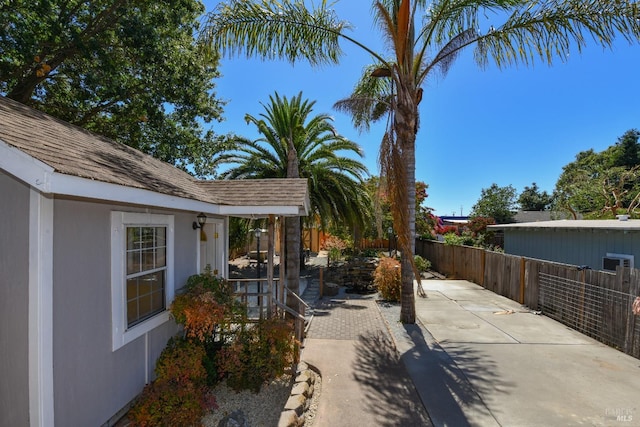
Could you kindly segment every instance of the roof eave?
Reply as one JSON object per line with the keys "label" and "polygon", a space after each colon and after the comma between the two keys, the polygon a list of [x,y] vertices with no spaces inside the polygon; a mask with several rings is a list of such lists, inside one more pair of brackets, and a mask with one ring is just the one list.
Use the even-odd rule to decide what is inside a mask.
{"label": "roof eave", "polygon": [[250,206],[240,206],[222,205],[219,212],[223,215],[254,218],[263,218],[271,215],[296,217],[299,216],[306,216],[305,210],[303,207],[296,205],[272,205]]}
{"label": "roof eave", "polygon": [[55,171],[52,167],[17,148],[7,144],[0,139],[0,168],[31,186],[45,193],[51,192],[51,178]]}

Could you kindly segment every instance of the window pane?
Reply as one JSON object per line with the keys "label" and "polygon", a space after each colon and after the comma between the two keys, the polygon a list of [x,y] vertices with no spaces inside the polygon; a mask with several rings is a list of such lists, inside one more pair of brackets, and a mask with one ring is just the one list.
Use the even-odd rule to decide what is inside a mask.
{"label": "window pane", "polygon": [[130,327],[160,312],[164,311],[165,307],[165,271],[163,270],[127,280],[127,318],[128,326]]}
{"label": "window pane", "polygon": [[140,297],[144,297],[149,295],[152,291],[152,283],[151,279],[147,276],[143,276],[138,279],[140,280],[138,288],[138,294]]}
{"label": "window pane", "polygon": [[137,278],[133,278],[135,279],[128,279],[127,282],[127,301],[130,301],[134,299],[138,296],[138,282]]}
{"label": "window pane", "polygon": [[127,275],[137,273],[141,271],[140,255],[140,251],[131,251],[127,253]]}
{"label": "window pane", "polygon": [[153,249],[150,249],[142,251],[142,270],[140,271],[145,271],[154,269],[155,267],[155,252]]}
{"label": "window pane", "polygon": [[152,296],[152,307],[153,311],[159,311],[163,310],[164,306],[164,296],[162,291],[158,292],[155,292]]}
{"label": "window pane", "polygon": [[166,248],[157,248],[156,253],[156,258],[155,262],[156,268],[162,267],[166,266]]}
{"label": "window pane", "polygon": [[154,292],[158,292],[158,291],[162,292],[164,288],[164,271],[160,271],[153,274],[154,278],[153,282],[153,288],[152,288]]}
{"label": "window pane", "polygon": [[141,230],[137,227],[127,227],[127,250],[131,250],[136,249],[139,247],[136,243],[140,240],[139,237],[139,230]]}
{"label": "window pane", "polygon": [[142,229],[142,239],[143,247],[146,248],[150,248],[154,247],[155,228],[149,227],[145,227],[143,228]]}
{"label": "window pane", "polygon": [[151,296],[152,295],[148,294],[144,296],[142,296],[138,299],[139,311],[139,317],[141,318],[145,317],[152,312],[151,307]]}
{"label": "window pane", "polygon": [[166,245],[166,228],[164,227],[157,227],[156,230],[156,247],[165,247]]}
{"label": "window pane", "polygon": [[137,321],[139,317],[137,307],[137,300],[133,300],[128,302],[127,303],[127,322],[130,327],[133,324]]}

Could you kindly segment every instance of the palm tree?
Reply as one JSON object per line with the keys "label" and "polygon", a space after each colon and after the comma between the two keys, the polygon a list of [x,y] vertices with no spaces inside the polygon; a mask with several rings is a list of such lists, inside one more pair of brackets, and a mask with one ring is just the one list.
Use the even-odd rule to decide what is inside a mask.
{"label": "palm tree", "polygon": [[[302,99],[302,92],[290,99],[276,93],[264,107],[265,111],[257,117],[247,114],[245,120],[255,125],[262,136],[255,140],[238,137],[234,140],[234,149],[219,156],[215,162],[235,165],[220,176],[227,179],[260,178],[307,178],[310,185],[311,221],[319,217],[324,227],[330,221],[347,224],[353,227],[360,226],[370,204],[366,194],[359,190],[364,179],[368,174],[366,166],[356,159],[342,156],[349,153],[357,158],[362,156],[362,151],[356,143],[340,136],[331,124],[332,118],[325,114],[311,116],[315,102]],[[298,293],[298,286],[300,238],[300,221],[286,219],[286,252],[287,288]]]}
{"label": "palm tree", "polygon": [[309,191],[312,213],[310,220],[320,219],[323,227],[327,226],[330,221],[347,224],[352,227],[362,225],[362,218],[368,207],[368,196],[360,191],[360,185],[368,174],[366,166],[356,159],[363,156],[361,148],[354,142],[338,134],[332,123],[333,119],[327,114],[311,116],[316,101],[302,100],[302,92],[290,100],[276,93],[270,100],[269,105],[263,105],[265,112],[256,117],[249,114],[245,116],[247,122],[255,125],[262,137],[255,140],[238,137],[234,139],[235,149],[219,156],[216,163],[236,164],[232,168],[221,174],[222,178],[228,179],[257,178],[286,178],[289,152],[288,142],[291,137],[297,157],[298,167],[298,177],[308,178],[310,187]]}
{"label": "palm tree", "polygon": [[[619,34],[633,43],[640,38],[640,15],[635,2],[603,0],[560,0],[552,1],[520,0],[382,0],[373,2],[374,16],[390,48],[389,52],[376,52],[347,34],[349,23],[340,20],[324,0],[314,9],[308,9],[302,1],[254,2],[239,0],[231,0],[222,4],[210,15],[204,29],[204,41],[214,51],[226,54],[244,53],[265,59],[280,58],[295,61],[305,59],[312,64],[337,63],[342,52],[339,43],[341,39],[355,44],[371,54],[375,63],[349,100],[339,105],[352,112],[355,124],[366,128],[371,121],[387,119],[387,127],[381,143],[380,162],[393,196],[393,214],[402,254],[402,295],[401,322],[415,323],[415,306],[412,270],[415,226],[415,143],[419,125],[419,105],[426,79],[437,71],[445,73],[461,51],[468,46],[475,45],[475,57],[480,66],[485,66],[491,58],[500,67],[520,63],[527,65],[537,60],[551,64],[554,59],[568,60],[570,48],[581,50],[587,43],[586,35],[602,46],[610,47]],[[488,25],[489,16],[496,20],[496,25]]]}

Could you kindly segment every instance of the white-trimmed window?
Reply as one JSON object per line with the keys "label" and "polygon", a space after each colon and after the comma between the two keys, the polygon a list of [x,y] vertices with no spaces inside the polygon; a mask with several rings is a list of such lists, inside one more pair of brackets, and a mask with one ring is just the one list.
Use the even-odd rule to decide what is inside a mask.
{"label": "white-trimmed window", "polygon": [[169,320],[168,308],[174,296],[173,266],[174,217],[170,215],[163,215],[142,213],[112,212],[111,222],[112,236],[111,259],[112,269],[112,347],[114,351]]}

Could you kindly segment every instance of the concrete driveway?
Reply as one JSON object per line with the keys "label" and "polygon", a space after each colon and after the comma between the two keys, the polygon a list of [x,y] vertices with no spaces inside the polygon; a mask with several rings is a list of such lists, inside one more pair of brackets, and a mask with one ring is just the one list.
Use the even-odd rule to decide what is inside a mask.
{"label": "concrete driveway", "polygon": [[416,297],[418,325],[402,325],[398,322],[389,322],[402,359],[434,424],[442,426],[640,426],[640,361],[583,335],[543,315],[537,315],[513,301],[495,294],[471,282],[450,280],[423,280],[429,298]]}

